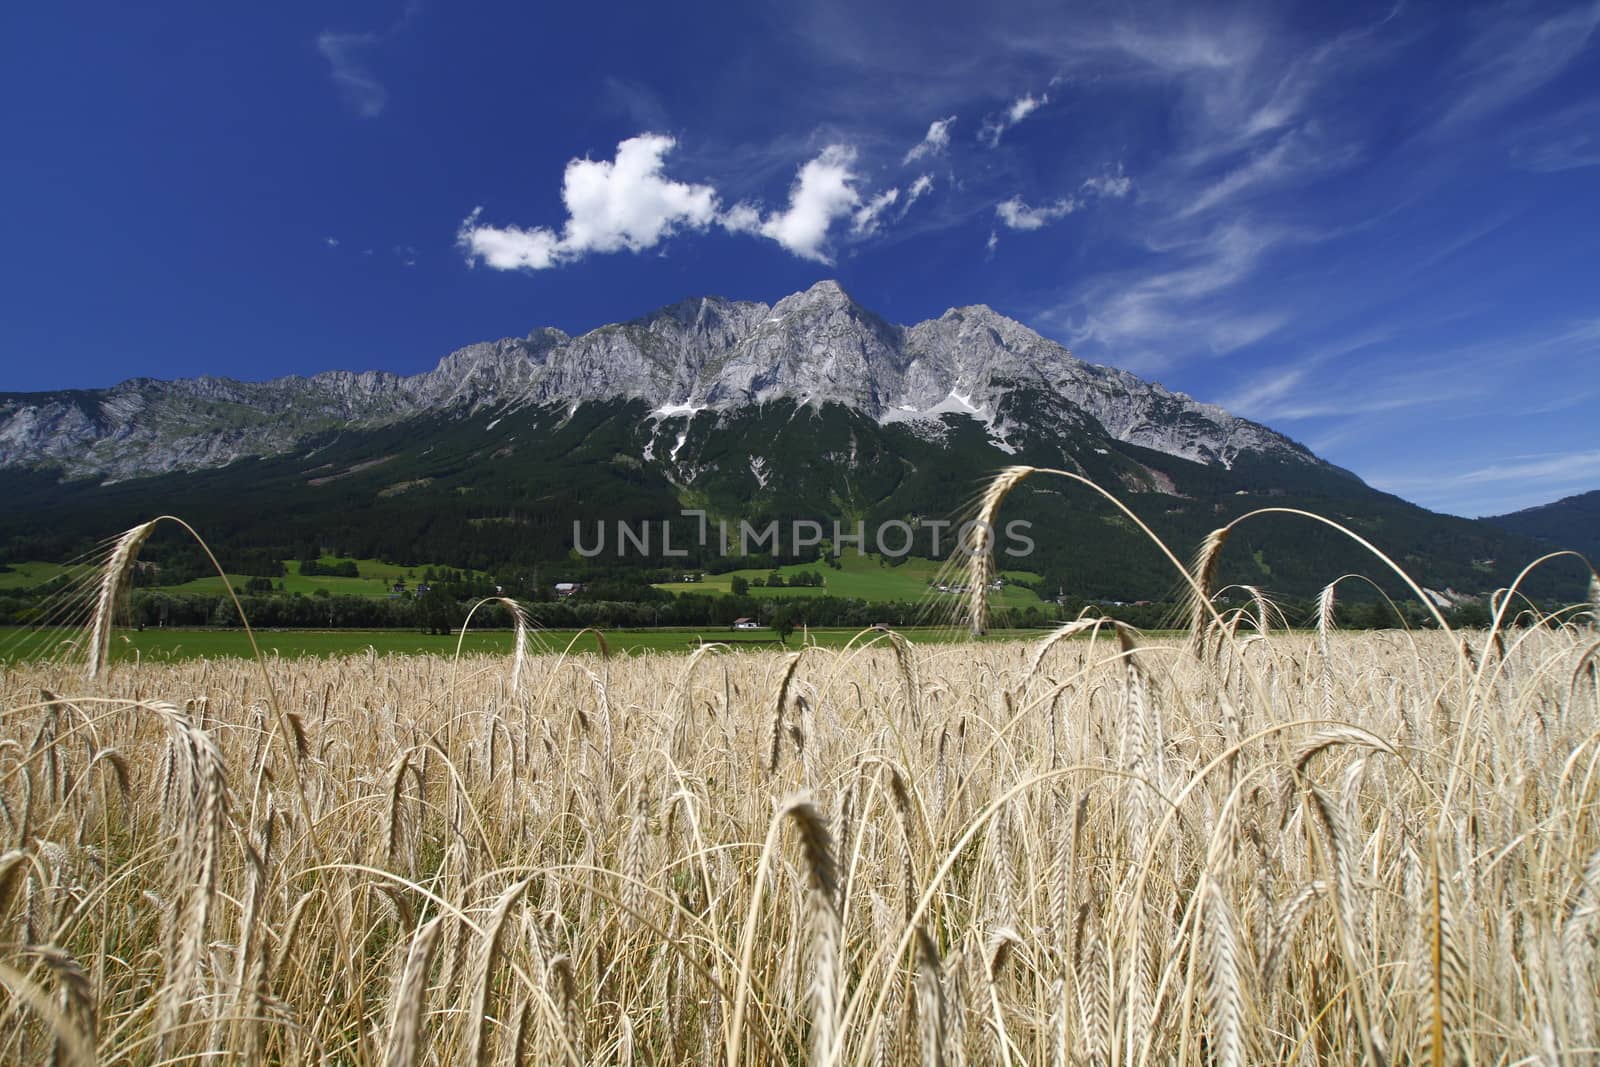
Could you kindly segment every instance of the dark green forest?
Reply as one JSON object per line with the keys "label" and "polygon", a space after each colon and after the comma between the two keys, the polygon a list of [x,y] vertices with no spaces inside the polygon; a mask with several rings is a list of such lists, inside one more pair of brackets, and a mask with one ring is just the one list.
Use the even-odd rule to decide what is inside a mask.
{"label": "dark green forest", "polygon": [[[882,425],[842,407],[800,408],[786,402],[681,420],[680,461],[653,454],[649,414],[643,402],[588,403],[569,412],[533,407],[463,417],[441,415],[376,430],[329,432],[286,455],[103,485],[63,480],[52,470],[0,471],[0,563],[79,558],[122,530],[159,514],[177,514],[198,529],[228,572],[273,579],[285,561],[333,555],[489,575],[506,592],[540,602],[556,580],[586,583],[580,604],[551,606],[552,625],[583,624],[585,610],[615,626],[651,619],[704,623],[756,610],[739,598],[671,597],[649,587],[673,569],[722,570],[814,560],[818,550],[780,551],[733,562],[690,538],[673,543],[686,557],[634,552],[586,557],[574,550],[574,526],[675,522],[678,532],[691,528],[681,510],[702,509],[711,521],[863,523],[870,529],[891,519],[919,526],[912,552],[935,558],[926,521],[960,518],[994,472],[1014,462],[1076,471],[1113,493],[1186,560],[1210,530],[1255,508],[1299,508],[1333,519],[1385,550],[1424,586],[1472,594],[1502,587],[1543,548],[1536,540],[1481,522],[1438,515],[1372,489],[1344,471],[1295,459],[1244,453],[1228,467],[1205,465],[1113,441],[1094,427],[1066,427],[1045,397],[1017,390],[1004,417],[1046,430],[1014,435],[1009,455],[973,420],[951,416],[936,440],[899,424]],[[1098,601],[1171,605],[1179,599],[1181,580],[1163,554],[1101,495],[1067,480],[1038,475],[1012,491],[999,519],[1031,522],[1034,551],[1025,561],[1042,594],[1072,607]],[[1366,574],[1397,600],[1411,596],[1381,563],[1346,536],[1313,520],[1268,514],[1240,526],[1223,551],[1218,584],[1248,585],[1292,603],[1310,601],[1323,584],[1346,573]],[[483,590],[438,584],[432,618],[418,596],[379,605],[295,604],[292,597],[258,596],[251,610],[300,625],[429,625],[437,620],[442,596],[461,601]],[[174,529],[163,529],[140,554],[161,566],[164,584],[212,572],[200,549]],[[1535,597],[1577,599],[1584,579],[1577,564],[1538,572],[1526,590]],[[886,608],[861,608],[818,597],[802,608],[818,624],[882,621]],[[149,592],[140,610],[193,621],[203,608]],[[1377,600],[1376,592],[1351,583],[1352,601]],[[3,600],[16,610],[27,595],[14,591]]]}

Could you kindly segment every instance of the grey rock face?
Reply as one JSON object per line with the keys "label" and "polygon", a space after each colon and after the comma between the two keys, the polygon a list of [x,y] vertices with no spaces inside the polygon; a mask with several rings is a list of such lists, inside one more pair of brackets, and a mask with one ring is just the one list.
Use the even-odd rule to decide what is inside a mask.
{"label": "grey rock face", "polygon": [[682,301],[630,322],[605,326],[575,338],[548,327],[523,337],[470,345],[446,356],[431,372],[405,377],[382,372],[332,372],[253,383],[208,377],[168,382],[137,378],[105,390],[0,395],[0,467],[59,465],[69,474],[114,480],[170,471],[220,466],[244,457],[288,452],[309,434],[332,428],[380,426],[430,412],[471,412],[487,407],[643,398],[664,418],[698,408],[729,409],[785,398],[816,404],[839,402],[883,422],[927,419],[955,411],[994,423],[1008,394],[1019,388],[1043,389],[1092,418],[1115,439],[1205,463],[1229,464],[1244,451],[1319,461],[1278,433],[1119,370],[1085,363],[1062,346],[982,305],[949,310],[941,317],[908,327],[890,324],[854,302],[834,281],[823,281],[772,306],[707,297]]}

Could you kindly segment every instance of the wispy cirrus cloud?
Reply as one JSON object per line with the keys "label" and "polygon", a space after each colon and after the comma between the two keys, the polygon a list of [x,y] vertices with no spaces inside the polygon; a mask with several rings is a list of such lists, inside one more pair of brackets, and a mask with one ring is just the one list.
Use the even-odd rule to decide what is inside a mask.
{"label": "wispy cirrus cloud", "polygon": [[944,153],[949,147],[951,135],[949,131],[958,118],[955,114],[945,118],[934,120],[930,125],[923,139],[906,152],[901,165],[908,165],[928,157]]}
{"label": "wispy cirrus cloud", "polygon": [[387,40],[407,27],[420,13],[422,0],[408,0],[396,21],[383,31],[349,32],[325,30],[315,38],[314,45],[329,65],[331,76],[346,107],[356,116],[362,118],[375,118],[382,114],[388,102],[387,89],[372,70],[369,55]]}
{"label": "wispy cirrus cloud", "polygon": [[1513,165],[1525,170],[1543,173],[1553,173],[1600,165],[1600,97],[1574,105],[1538,122],[1520,126],[1512,137],[1508,155]]}
{"label": "wispy cirrus cloud", "polygon": [[985,119],[977,135],[978,140],[990,148],[995,148],[1006,131],[1014,127],[1049,102],[1049,94],[1043,93],[1036,97],[1029,93],[1014,99],[1009,106],[997,115]]}
{"label": "wispy cirrus cloud", "polygon": [[1045,318],[1066,328],[1075,345],[1090,343],[1118,352],[1119,363],[1151,370],[1169,363],[1181,353],[1168,349],[1167,342],[1178,335],[1213,352],[1227,352],[1256,342],[1279,329],[1287,317],[1279,312],[1234,304],[1219,304],[1215,298],[1249,278],[1267,257],[1282,246],[1304,239],[1291,230],[1241,219],[1218,225],[1172,244],[1151,247],[1160,265],[1141,271],[1116,272],[1091,280],[1066,304],[1045,312]]}
{"label": "wispy cirrus cloud", "polygon": [[995,210],[997,218],[1007,229],[1027,231],[1037,230],[1074,212],[1081,206],[1080,201],[1072,198],[1064,198],[1051,203],[1030,207],[1017,195],[997,204]]}
{"label": "wispy cirrus cloud", "polygon": [[[1600,391],[1600,385],[1583,388],[1560,377],[1559,368],[1580,364],[1600,354],[1600,319],[1582,319],[1539,330],[1524,330],[1449,346],[1430,344],[1402,337],[1394,328],[1369,330],[1312,348],[1296,358],[1292,366],[1276,368],[1233,390],[1221,400],[1229,409],[1264,421],[1285,422],[1367,415],[1400,408],[1433,408],[1444,417],[1481,417],[1563,410]],[[1548,383],[1543,390],[1523,391],[1516,409],[1506,407],[1517,381],[1531,375]]]}
{"label": "wispy cirrus cloud", "polygon": [[1178,218],[1186,218],[1228,203],[1248,193],[1303,181],[1310,176],[1349,165],[1360,153],[1352,146],[1330,146],[1313,143],[1315,135],[1306,129],[1285,134],[1268,147],[1252,155],[1240,165],[1200,188],[1176,210]]}
{"label": "wispy cirrus cloud", "polygon": [[1506,461],[1477,468],[1456,476],[1456,480],[1464,484],[1495,482],[1538,480],[1543,481],[1600,480],[1600,448],[1566,452],[1544,453],[1518,456]]}
{"label": "wispy cirrus cloud", "polygon": [[1117,199],[1123,198],[1129,195],[1133,187],[1132,179],[1124,173],[1123,166],[1119,163],[1114,171],[1109,170],[1104,174],[1092,177],[1083,182],[1081,188],[1084,192],[1092,195]]}
{"label": "wispy cirrus cloud", "polygon": [[330,72],[345,104],[352,113],[362,118],[375,118],[382,114],[388,99],[387,91],[362,56],[383,39],[378,33],[345,33],[326,31],[316,37],[316,47],[330,66]]}
{"label": "wispy cirrus cloud", "polygon": [[1593,489],[1600,481],[1600,449],[1577,449],[1520,454],[1463,469],[1449,467],[1435,459],[1419,467],[1380,470],[1368,479],[1372,485],[1431,507],[1471,516],[1499,514],[1544,503]]}
{"label": "wispy cirrus cloud", "polygon": [[880,216],[898,200],[900,193],[899,188],[890,188],[878,194],[860,205],[855,211],[852,217],[852,233],[859,236],[867,236],[876,232],[880,224]]}
{"label": "wispy cirrus cloud", "polygon": [[1463,124],[1491,115],[1549,83],[1585,51],[1600,22],[1600,2],[1587,2],[1544,18],[1528,18],[1524,10],[1509,8],[1483,24],[1463,54],[1453,96],[1431,131],[1435,136],[1447,134]]}
{"label": "wispy cirrus cloud", "polygon": [[934,180],[930,173],[917,176],[908,188],[905,200],[899,214],[902,218],[916,202],[931,191],[934,185]]}

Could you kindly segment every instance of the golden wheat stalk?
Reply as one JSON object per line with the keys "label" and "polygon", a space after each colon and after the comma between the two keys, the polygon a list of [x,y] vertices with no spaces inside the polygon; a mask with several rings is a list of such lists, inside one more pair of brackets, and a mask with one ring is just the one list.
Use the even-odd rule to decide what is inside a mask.
{"label": "golden wheat stalk", "polygon": [[827,1064],[837,1040],[841,992],[840,955],[842,935],[839,910],[837,868],[826,823],[813,804],[807,800],[798,800],[786,805],[786,813],[798,826],[809,884],[808,913],[812,934],[813,958],[813,1064]]}
{"label": "golden wheat stalk", "polygon": [[384,1057],[385,1067],[414,1067],[419,1059],[421,1026],[426,1010],[427,975],[446,916],[441,914],[419,929],[410,944],[394,998],[394,1005]]}
{"label": "golden wheat stalk", "polygon": [[105,670],[109,660],[111,631],[117,604],[140,548],[159,523],[161,519],[154,519],[131,528],[118,537],[108,560],[101,572],[95,606],[92,614],[88,646],[87,676],[92,681]]}

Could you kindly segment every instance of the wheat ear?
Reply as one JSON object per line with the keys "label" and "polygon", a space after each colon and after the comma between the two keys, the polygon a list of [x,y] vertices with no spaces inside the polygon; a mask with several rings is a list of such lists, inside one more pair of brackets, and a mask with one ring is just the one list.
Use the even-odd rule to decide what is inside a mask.
{"label": "wheat ear", "polygon": [[162,1051],[177,1034],[190,996],[202,978],[207,926],[216,891],[216,876],[228,799],[223,755],[212,737],[193,723],[189,715],[169,705],[154,705],[167,720],[176,761],[184,773],[184,790],[180,795],[180,840],[173,867],[173,895],[178,911],[173,927],[172,963],[159,1003],[157,1030]]}
{"label": "wheat ear", "polygon": [[1233,918],[1219,882],[1209,874],[1203,877],[1202,929],[1201,946],[1206,966],[1202,991],[1202,1004],[1209,1027],[1212,1052],[1218,1067],[1238,1067],[1247,1062],[1245,1037],[1242,983],[1238,946]]}
{"label": "wheat ear", "polygon": [[[54,1057],[56,1062],[70,1064],[74,1067],[90,1067],[98,1062],[92,1032],[84,1030],[84,1023],[93,1020],[72,1016],[83,1007],[72,1002],[86,991],[86,981],[80,982],[76,975],[65,974],[58,967],[71,962],[60,950],[34,948],[32,953],[39,956],[46,967],[55,972],[67,1002],[66,1010],[57,1006],[49,993],[4,959],[0,959],[0,986],[4,987],[13,1004],[24,1004],[51,1028],[56,1038]],[[81,969],[72,963],[78,974],[82,974]]]}
{"label": "wheat ear", "polygon": [[421,928],[412,940],[395,996],[395,1005],[384,1061],[386,1067],[413,1067],[418,1058],[421,1022],[424,1014],[428,970],[438,943],[445,916],[441,914]]}
{"label": "wheat ear", "polygon": [[813,984],[813,1064],[828,1063],[837,1036],[840,983],[840,950],[841,938],[837,872],[826,823],[813,804],[802,800],[788,805],[787,812],[798,827],[808,873],[809,895],[809,915],[812,932],[815,974]]}
{"label": "wheat ear", "polygon": [[488,1003],[496,964],[498,959],[501,930],[512,908],[532,881],[531,875],[507,888],[496,901],[485,926],[483,939],[475,956],[471,979],[472,999],[466,1021],[469,1031],[468,1054],[464,1061],[479,1067],[484,1067],[487,1061],[485,1041],[488,1021]]}
{"label": "wheat ear", "polygon": [[968,585],[968,623],[971,634],[976,637],[985,632],[988,620],[989,583],[995,571],[993,521],[1006,494],[1037,469],[1024,464],[1004,468],[989,482],[979,497],[975,517],[968,529],[969,533],[960,549],[967,556],[966,573]]}
{"label": "wheat ear", "polygon": [[945,1067],[946,1060],[945,1051],[945,1007],[940,959],[937,947],[924,928],[919,926],[916,932],[918,963],[915,982],[921,1067]]}
{"label": "wheat ear", "polygon": [[1594,955],[1594,928],[1600,912],[1600,848],[1588,858],[1581,880],[1561,929],[1561,944],[1570,1009],[1569,1016],[1578,1040],[1583,1043],[1592,1043],[1595,1018],[1595,992],[1590,977]]}
{"label": "wheat ear", "polygon": [[1190,623],[1190,643],[1197,657],[1204,657],[1206,643],[1204,637],[1207,630],[1208,604],[1212,591],[1221,552],[1225,545],[1231,532],[1231,526],[1224,526],[1211,531],[1203,541],[1196,555],[1192,570],[1193,587],[1188,591]]}
{"label": "wheat ear", "polygon": [[1467,989],[1466,966],[1457,943],[1455,912],[1440,867],[1439,848],[1434,842],[1428,891],[1429,901],[1425,971],[1428,981],[1428,1019],[1423,1031],[1422,1046],[1424,1059],[1435,1067],[1466,1062],[1460,1046],[1462,1031],[1467,1020],[1464,1011],[1464,995]]}
{"label": "wheat ear", "polygon": [[779,766],[781,755],[781,744],[785,721],[785,715],[790,685],[806,650],[802,649],[788,655],[773,712],[772,739],[768,773],[775,774]]}
{"label": "wheat ear", "polygon": [[90,631],[87,670],[88,677],[93,680],[106,668],[109,657],[112,622],[117,600],[126,582],[140,548],[161,520],[155,519],[133,527],[119,537],[101,574]]}

